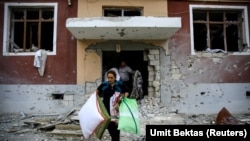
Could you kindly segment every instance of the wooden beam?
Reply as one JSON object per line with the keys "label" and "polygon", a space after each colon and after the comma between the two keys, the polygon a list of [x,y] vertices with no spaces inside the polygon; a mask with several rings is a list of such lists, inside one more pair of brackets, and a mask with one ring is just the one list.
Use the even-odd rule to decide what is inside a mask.
{"label": "wooden beam", "polygon": [[42,18],[42,11],[40,8],[39,12],[39,16],[38,29],[38,48],[41,49],[41,24],[42,20],[41,22]]}
{"label": "wooden beam", "polygon": [[211,44],[210,31],[209,18],[209,13],[207,10],[206,14],[207,24],[206,22],[207,30],[207,47],[210,48],[211,48]]}
{"label": "wooden beam", "polygon": [[[224,50],[227,51],[228,51],[227,46],[227,34],[226,30],[227,24],[224,22],[223,27],[223,34],[224,38],[223,36],[224,42]],[[224,11],[223,16],[223,21],[227,21],[226,20],[226,14]]]}
{"label": "wooden beam", "polygon": [[26,24],[27,15],[27,10],[24,10],[24,27],[23,40],[23,49],[25,53],[26,49],[26,42],[27,30],[26,32],[27,28],[27,22]]}

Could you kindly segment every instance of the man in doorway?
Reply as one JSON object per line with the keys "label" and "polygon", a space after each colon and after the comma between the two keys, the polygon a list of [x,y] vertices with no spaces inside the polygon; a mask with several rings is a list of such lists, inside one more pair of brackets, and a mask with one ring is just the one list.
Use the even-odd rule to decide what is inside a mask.
{"label": "man in doorway", "polygon": [[133,74],[134,71],[127,65],[126,61],[122,60],[120,63],[120,66],[118,70],[120,76],[120,80],[124,82],[123,83],[128,87],[129,94],[131,93],[132,87],[131,89],[132,85],[130,78],[130,74]]}

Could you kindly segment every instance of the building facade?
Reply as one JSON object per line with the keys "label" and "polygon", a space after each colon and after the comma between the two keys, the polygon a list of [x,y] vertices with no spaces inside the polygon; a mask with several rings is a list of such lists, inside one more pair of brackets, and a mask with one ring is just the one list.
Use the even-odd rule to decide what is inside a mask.
{"label": "building facade", "polygon": [[[52,112],[61,112],[72,104],[73,107],[71,100],[57,100],[62,98],[56,94],[69,93],[69,96],[64,97],[64,99],[72,99],[71,95],[75,87],[71,88],[72,84],[74,87],[76,83],[76,40],[73,39],[71,34],[65,27],[65,22],[68,17],[77,17],[77,0],[72,0],[70,6],[67,0],[42,0],[44,1],[28,0],[21,1],[13,0],[3,0],[0,2],[1,12],[0,16],[1,28],[0,40],[1,44],[0,67],[1,99],[1,113],[9,113],[23,111],[27,113]],[[40,73],[40,68],[35,67],[34,65],[36,53],[39,49],[46,50],[47,57],[44,72]]]}
{"label": "building facade", "polygon": [[[246,1],[214,1],[182,0],[178,1],[170,0],[120,0],[116,1],[108,0],[60,0],[56,1],[45,1],[41,2],[27,1],[21,3],[8,1],[1,2],[2,11],[1,17],[3,33],[1,38],[3,45],[1,59],[1,106],[6,108],[1,109],[1,112],[16,112],[20,111],[31,112],[64,112],[82,104],[84,100],[84,95],[93,93],[98,85],[102,82],[105,71],[113,67],[119,67],[119,60],[126,60],[129,66],[134,70],[139,70],[142,74],[144,96],[157,100],[171,110],[178,110],[183,113],[192,114],[208,114],[217,113],[222,107],[226,107],[231,111],[237,113],[247,113],[250,109],[249,95],[250,91],[250,80],[249,21],[249,9],[250,3]],[[33,65],[36,52],[31,50],[33,45],[38,48],[47,50],[47,57],[43,76],[39,75],[39,71]],[[22,48],[21,52],[15,49]]]}

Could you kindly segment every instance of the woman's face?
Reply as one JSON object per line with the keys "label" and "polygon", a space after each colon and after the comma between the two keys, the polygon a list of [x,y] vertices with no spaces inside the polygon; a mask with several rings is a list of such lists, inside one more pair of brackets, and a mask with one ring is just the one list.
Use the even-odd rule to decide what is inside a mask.
{"label": "woman's face", "polygon": [[108,73],[107,75],[108,81],[110,84],[114,84],[116,78],[115,77],[112,73]]}

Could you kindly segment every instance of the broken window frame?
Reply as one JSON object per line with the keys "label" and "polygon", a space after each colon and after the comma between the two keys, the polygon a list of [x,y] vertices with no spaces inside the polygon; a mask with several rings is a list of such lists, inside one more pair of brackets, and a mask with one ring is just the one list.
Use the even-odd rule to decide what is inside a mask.
{"label": "broken window frame", "polygon": [[[41,47],[41,44],[45,41],[41,41],[41,34],[43,34],[41,27],[42,27],[42,24],[51,24],[49,27],[53,30],[51,34],[52,38],[50,44],[52,44],[52,47],[49,47],[53,50],[48,50],[48,55],[56,55],[56,44],[57,14],[57,9],[58,4],[56,3],[5,3],[4,12],[4,26],[3,47],[3,55],[6,56],[24,56],[35,55],[35,50],[31,50],[32,46],[31,37],[33,36],[26,36],[28,35],[27,31],[31,33],[31,29],[27,29],[27,28],[31,28],[31,22],[32,24],[37,26],[38,33],[37,40],[37,49],[47,49],[43,47]],[[23,24],[23,35],[27,35],[22,37],[21,38],[22,45],[19,46],[13,39],[15,35],[14,26],[15,23]],[[27,10],[35,10],[35,12],[38,12],[38,19],[28,19],[27,16]],[[53,14],[53,18],[46,19],[42,16],[42,12],[46,11],[48,10],[52,10]],[[14,18],[13,14],[15,10],[21,10],[24,14],[23,18],[19,19]],[[18,48],[18,52],[16,49],[14,52],[13,48]],[[34,12],[30,12],[31,15]],[[27,24],[30,24],[30,26],[27,26]]]}
{"label": "broken window frame", "polygon": [[[222,30],[223,36],[223,41],[222,41],[224,44],[223,48],[224,52],[227,52],[227,46],[226,33],[226,26],[231,25],[237,25],[238,27],[238,37],[240,37],[238,40],[238,51],[228,51],[229,52],[231,52],[236,55],[239,54],[250,54],[248,51],[250,45],[249,44],[249,35],[247,7],[245,6],[229,6],[209,5],[191,5],[189,6],[190,18],[190,26],[191,46],[191,54],[194,55],[198,52],[202,52],[200,51],[196,51],[195,49],[194,24],[204,24],[206,27],[206,33],[207,31],[206,40],[206,44],[208,49],[211,49],[211,45],[210,32],[209,28],[211,24],[221,25],[223,28],[223,32]],[[241,17],[236,21],[226,21],[225,14],[226,13],[230,11],[242,11],[241,13]],[[221,21],[209,21],[208,15],[209,16],[210,11],[222,11],[223,15],[223,20]],[[193,19],[194,15],[194,11],[205,11],[207,15],[206,16],[206,20],[195,20]],[[205,50],[203,51],[206,51],[206,47]]]}
{"label": "broken window frame", "polygon": [[[141,7],[126,7],[110,6],[103,6],[103,16],[108,17],[120,17],[135,16],[142,16],[143,14],[143,8]],[[109,11],[120,11],[120,15],[115,15],[111,16],[111,15],[109,16],[104,13],[108,12]],[[131,11],[138,12],[140,13],[137,15],[128,15],[124,14],[128,11],[129,11],[133,12]]]}

